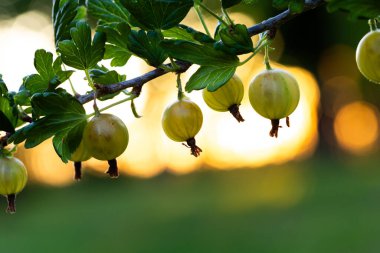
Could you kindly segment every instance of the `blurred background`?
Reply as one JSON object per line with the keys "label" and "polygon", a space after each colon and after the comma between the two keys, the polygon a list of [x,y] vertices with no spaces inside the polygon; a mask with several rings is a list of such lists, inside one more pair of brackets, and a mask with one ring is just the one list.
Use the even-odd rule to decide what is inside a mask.
{"label": "blurred background", "polygon": [[[143,116],[140,120],[133,117],[128,104],[123,104],[108,111],[124,119],[130,133],[130,143],[124,154],[118,160],[122,176],[115,181],[106,176],[107,163],[93,160],[84,163],[84,179],[80,182],[73,182],[73,164],[63,164],[55,153],[50,140],[31,150],[19,146],[17,155],[28,167],[30,182],[18,198],[16,215],[0,214],[0,244],[3,252],[190,252],[258,252],[262,253],[331,252],[379,252],[380,246],[377,235],[380,231],[379,204],[380,185],[379,156],[379,86],[365,80],[356,68],[355,49],[358,42],[369,30],[366,20],[350,20],[345,13],[327,13],[324,7],[300,16],[281,27],[272,46],[271,58],[273,67],[286,69],[295,75],[301,87],[301,102],[290,118],[291,128],[281,127],[278,139],[269,137],[270,122],[256,114],[251,107],[246,94],[241,107],[241,112],[246,121],[240,124],[228,113],[213,112],[205,104],[199,91],[187,95],[201,107],[204,115],[204,124],[196,139],[203,152],[199,158],[192,157],[189,150],[179,143],[173,142],[166,137],[161,128],[161,115],[166,106],[176,99],[175,75],[158,78],[144,86],[142,95],[136,101],[137,110]],[[51,0],[1,0],[0,5],[0,71],[10,90],[17,90],[24,76],[35,73],[33,62],[35,50],[42,48],[55,53],[51,20]],[[235,21],[251,26],[280,12],[271,7],[271,1],[260,0],[253,6],[241,4],[231,9],[231,16]],[[236,72],[247,87],[254,75],[264,69],[262,54],[258,55]],[[145,63],[133,57],[127,65],[117,70],[131,79],[151,70]],[[77,90],[83,94],[88,89],[83,73],[77,71],[72,78]],[[183,22],[202,31],[195,13],[191,12]],[[196,69],[192,67],[183,77],[184,84]],[[209,27],[213,29],[217,22],[206,15]],[[204,1],[213,8],[217,8],[217,1]],[[0,204],[5,210],[6,202],[3,198]],[[91,113],[91,104],[85,108]]]}

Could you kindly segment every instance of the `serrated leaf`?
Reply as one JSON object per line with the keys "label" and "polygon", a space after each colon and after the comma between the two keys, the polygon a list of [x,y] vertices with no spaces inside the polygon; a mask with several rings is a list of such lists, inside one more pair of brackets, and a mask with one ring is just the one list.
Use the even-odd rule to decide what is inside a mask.
{"label": "serrated leaf", "polygon": [[76,23],[76,27],[71,29],[70,33],[73,40],[65,40],[58,43],[58,49],[61,54],[62,61],[67,65],[77,69],[82,70],[89,69],[95,67],[97,63],[103,59],[105,49],[105,45],[106,37],[104,33],[100,32],[96,32],[92,42],[91,39],[91,31],[90,27],[85,21],[80,21]]}
{"label": "serrated leaf", "polygon": [[55,73],[53,67],[52,68],[53,62],[53,54],[42,49],[35,51],[34,65],[37,71],[43,80],[45,80],[50,81],[55,75]]}
{"label": "serrated leaf", "polygon": [[228,66],[224,67],[208,66],[201,66],[191,77],[184,88],[188,92],[195,90],[199,90],[203,89],[207,87],[207,90],[211,91],[215,91],[226,83],[234,74],[237,68],[233,66],[228,67]]}
{"label": "serrated leaf", "polygon": [[167,58],[168,56],[165,51],[159,44],[163,41],[163,37],[161,33],[156,31],[150,31],[138,30],[140,31],[131,30],[128,36],[127,43],[129,51],[141,58],[145,60],[149,65],[157,67],[161,65]]}
{"label": "serrated leaf", "polygon": [[79,7],[79,0],[54,0],[53,5],[53,13],[52,13],[54,32],[55,44],[57,48],[60,41],[71,39],[70,33],[70,29],[75,26],[77,21],[84,18],[85,12],[83,12],[83,8]]}
{"label": "serrated leaf", "polygon": [[107,37],[107,43],[105,49],[104,59],[111,59],[111,66],[124,66],[128,61],[132,54],[128,49],[127,42],[127,38],[130,31],[130,27],[125,23],[121,23],[115,26],[102,26],[98,28],[98,30],[106,33]]}
{"label": "serrated leaf", "polygon": [[200,65],[205,66],[238,66],[239,60],[237,56],[224,53],[223,51],[214,49],[211,45],[201,45],[193,43],[187,41],[177,40],[164,40],[161,45],[169,55],[174,58]]}
{"label": "serrated leaf", "polygon": [[222,4],[222,7],[226,9],[236,5],[240,3],[241,2],[243,1],[241,0],[221,0]]}
{"label": "serrated leaf", "polygon": [[62,69],[62,62],[61,57],[57,57],[53,64],[53,68],[56,76],[55,77],[57,80],[58,78],[59,83],[62,83],[69,79],[74,72],[75,71],[69,70],[67,71]]}
{"label": "serrated leaf", "polygon": [[122,4],[141,25],[140,28],[150,30],[161,29],[165,30],[175,26],[179,24],[185,17],[193,5],[194,4],[193,0],[162,1],[158,0],[120,0]]}
{"label": "serrated leaf", "polygon": [[59,56],[53,64],[53,54],[42,49],[35,51],[34,65],[38,73],[30,75],[24,78],[24,87],[29,91],[31,95],[35,93],[43,92],[49,90],[53,90],[70,77],[73,71],[64,71],[60,68],[62,63]]}
{"label": "serrated leaf", "polygon": [[113,23],[117,23],[124,22],[128,23],[130,14],[128,12],[119,2],[120,1],[104,0],[88,0],[87,3],[88,12],[94,17],[97,19],[102,21],[102,24]]}
{"label": "serrated leaf", "polygon": [[380,16],[380,4],[379,0],[360,0],[362,1],[354,0],[327,0],[328,3],[327,8],[329,12],[333,12],[338,10],[342,10],[350,13],[351,18],[361,18],[370,19],[375,18]]}

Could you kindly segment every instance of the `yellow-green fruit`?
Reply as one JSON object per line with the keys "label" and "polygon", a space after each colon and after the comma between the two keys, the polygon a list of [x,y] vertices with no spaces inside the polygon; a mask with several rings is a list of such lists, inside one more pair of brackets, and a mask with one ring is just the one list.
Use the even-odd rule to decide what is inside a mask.
{"label": "yellow-green fruit", "polygon": [[22,191],[25,186],[27,182],[28,177],[27,175],[27,171],[23,163],[18,159],[14,157],[0,157],[0,194],[5,195],[13,195],[18,193]]}
{"label": "yellow-green fruit", "polygon": [[89,149],[84,146],[84,142],[83,139],[82,139],[79,146],[78,147],[71,155],[70,160],[76,162],[86,161],[87,160],[91,158],[91,153],[87,150]]}
{"label": "yellow-green fruit", "polygon": [[180,142],[187,141],[190,139],[194,138],[201,128],[203,121],[203,116],[201,111],[197,104],[187,99],[183,99],[175,102],[166,108],[163,115],[162,120],[162,126],[164,131],[169,138],[175,141]]}
{"label": "yellow-green fruit", "polygon": [[356,54],[356,60],[358,68],[363,75],[369,80],[375,83],[380,84],[380,29],[373,31],[366,34],[360,41],[357,47]]}
{"label": "yellow-green fruit", "polygon": [[251,81],[249,89],[249,99],[252,106],[259,115],[272,120],[277,119],[281,119],[289,116],[296,108],[299,102],[300,94],[299,87],[297,81],[290,73],[283,70],[275,69],[265,70],[260,73]]}
{"label": "yellow-green fruit", "polygon": [[121,119],[111,114],[100,114],[100,115],[93,117],[89,122],[85,128],[83,135],[84,146],[87,148],[89,153],[95,158],[99,160],[112,160],[116,158],[122,154],[128,146],[129,136],[127,128]]}
{"label": "yellow-green fruit", "polygon": [[244,92],[244,87],[242,82],[238,76],[234,75],[227,83],[215,91],[211,92],[206,89],[203,90],[203,98],[206,104],[213,110],[221,112],[225,112],[229,110],[231,106],[236,105],[240,105],[243,98]]}

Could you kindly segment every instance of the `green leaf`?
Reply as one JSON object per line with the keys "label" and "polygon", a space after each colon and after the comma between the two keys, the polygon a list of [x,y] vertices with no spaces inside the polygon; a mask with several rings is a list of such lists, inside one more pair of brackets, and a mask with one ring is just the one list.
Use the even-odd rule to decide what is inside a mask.
{"label": "green leaf", "polygon": [[211,91],[215,91],[226,83],[234,74],[237,68],[233,66],[228,67],[228,66],[223,67],[209,66],[201,66],[191,77],[184,88],[188,92],[195,90],[199,90],[203,89],[207,87],[207,90]]}
{"label": "green leaf", "polygon": [[34,110],[45,116],[18,130],[12,135],[10,140],[15,142],[17,144],[25,140],[25,148],[33,148],[52,136],[56,135],[54,142],[55,146],[59,146],[63,147],[57,151],[62,151],[62,153],[58,153],[63,161],[67,162],[70,157],[70,154],[75,151],[81,140],[81,134],[87,122],[87,118],[83,106],[72,96],[66,93],[62,94],[50,92],[44,92],[46,93],[35,94],[32,99],[32,105]]}
{"label": "green leaf", "polygon": [[[62,61],[61,57],[57,57],[53,64],[53,68],[56,76],[55,75],[55,79],[58,79],[59,83],[62,83],[69,79],[74,72],[75,71],[69,70],[70,71],[62,70]],[[57,87],[56,85],[55,87]]]}
{"label": "green leaf", "polygon": [[26,88],[22,85],[20,89],[14,96],[14,98],[15,104],[23,106],[29,106],[30,104],[30,100],[31,94],[29,90],[25,89]]}
{"label": "green leaf", "polygon": [[238,4],[243,0],[221,0],[222,4],[222,7],[225,9],[229,8]]}
{"label": "green leaf", "polygon": [[[253,51],[253,44],[248,32],[248,30],[246,26],[241,24],[236,24],[236,25],[226,28],[221,28],[219,31],[219,36],[222,42],[223,46],[227,47],[226,51],[233,54],[241,54],[248,53]],[[221,50],[225,50],[225,48],[224,48],[220,45]],[[215,45],[219,46],[219,42]]]}
{"label": "green leaf", "polygon": [[44,92],[48,87],[48,83],[42,79],[42,77],[38,74],[33,74],[28,76],[27,76],[24,83],[25,87],[30,93],[31,94],[42,92]]}
{"label": "green leaf", "polygon": [[0,130],[1,130],[13,133],[15,129],[15,127],[17,127],[19,111],[18,110],[17,105],[14,100],[15,92],[11,92],[1,95],[0,97],[0,107],[1,117]]}
{"label": "green leaf", "polygon": [[1,96],[8,93],[8,89],[4,81],[3,82],[2,74],[0,74],[0,96]]}
{"label": "green leaf", "polygon": [[187,41],[195,43],[198,43],[198,41],[194,39],[192,34],[188,33],[185,29],[182,28],[177,26],[178,27],[173,27],[167,30],[165,30],[162,32],[164,37],[168,39],[172,39],[181,40]]}
{"label": "green leaf", "polygon": [[141,58],[145,60],[149,65],[157,67],[161,65],[167,58],[168,56],[165,51],[159,44],[163,41],[163,37],[161,33],[156,31],[149,31],[147,32],[143,30],[136,31],[132,29],[128,35],[127,43],[129,51]]}
{"label": "green leaf", "polygon": [[120,23],[115,26],[99,26],[98,30],[106,33],[107,37],[107,43],[105,47],[104,59],[112,59],[111,66],[124,66],[128,61],[132,54],[128,49],[127,42],[127,38],[130,31],[130,27],[125,23]]}
{"label": "green leaf", "polygon": [[88,13],[97,19],[102,21],[102,24],[113,23],[117,23],[124,22],[128,23],[130,14],[128,12],[119,2],[120,1],[104,0],[88,0],[87,3]]}
{"label": "green leaf", "polygon": [[56,47],[58,47],[58,43],[61,41],[71,39],[70,33],[70,29],[75,26],[76,22],[81,19],[85,18],[85,12],[83,12],[83,8],[79,7],[79,0],[54,0],[53,5],[53,14],[52,14],[54,30],[54,35]]}
{"label": "green leaf", "polygon": [[359,18],[370,19],[375,18],[380,16],[380,5],[379,0],[360,0],[362,1],[354,0],[327,0],[328,4],[326,9],[330,12],[333,12],[338,10],[342,10],[350,13],[351,18]]}
{"label": "green leaf", "polygon": [[15,127],[17,126],[18,117],[18,113],[17,108],[13,101],[12,97],[8,96],[0,96],[0,130],[13,133],[15,131]]}
{"label": "green leaf", "polygon": [[87,121],[83,121],[80,123],[75,125],[71,128],[68,130],[62,131],[56,134],[55,135],[53,139],[53,145],[57,154],[59,155],[63,162],[67,162],[78,147],[82,138],[84,129],[87,123]]}
{"label": "green leaf", "polygon": [[78,21],[75,28],[72,28],[70,33],[73,40],[67,40],[59,42],[58,49],[61,54],[62,60],[65,64],[74,68],[81,70],[89,69],[95,67],[97,63],[103,59],[105,49],[105,45],[106,37],[104,33],[100,32],[95,33],[92,43],[91,40],[91,31],[90,27],[87,23],[83,21]]}
{"label": "green leaf", "polygon": [[239,62],[238,56],[233,55],[224,53],[223,51],[214,49],[212,45],[201,45],[193,43],[187,41],[177,40],[165,40],[161,42],[161,45],[169,55],[174,58],[200,65],[205,66],[237,66]]}
{"label": "green leaf", "polygon": [[103,85],[107,85],[116,83],[121,82],[126,80],[126,75],[121,75],[116,71],[114,70],[110,71],[106,69],[106,70],[97,69],[93,69],[90,71],[90,75],[92,79],[93,79],[95,83]]}
{"label": "green leaf", "polygon": [[179,24],[185,17],[193,5],[194,4],[193,0],[180,0],[174,1],[152,0],[120,0],[122,4],[141,25],[140,28],[150,30],[161,29],[165,30],[175,26]]}
{"label": "green leaf", "polygon": [[62,71],[61,66],[62,62],[59,56],[53,64],[53,54],[42,49],[35,51],[34,65],[38,73],[27,76],[24,80],[24,87],[32,94],[49,90],[53,90],[70,77],[73,71]]}
{"label": "green leaf", "polygon": [[31,104],[34,110],[41,116],[46,115],[59,114],[66,111],[79,114],[85,114],[85,111],[83,107],[76,98],[67,93],[63,93],[61,94],[53,92],[46,92],[42,93],[37,93],[32,97]]}
{"label": "green leaf", "polygon": [[[121,82],[126,80],[126,75],[121,75],[117,72],[114,70],[111,71],[106,68],[103,65],[102,67],[98,69],[94,69],[90,70],[90,75],[92,79],[93,79],[95,83],[103,85],[107,85]],[[117,92],[117,93],[110,94],[99,97],[98,98],[98,99],[103,101],[104,100],[111,99],[119,94],[121,92]]]}
{"label": "green leaf", "polygon": [[203,43],[214,43],[215,41],[214,39],[208,36],[208,35],[198,31],[192,28],[182,24],[178,25],[178,26],[183,29],[188,33],[191,34],[192,38],[197,41]]}
{"label": "green leaf", "polygon": [[54,70],[52,66],[53,62],[53,57],[52,53],[46,52],[46,51],[42,49],[35,51],[34,65],[37,71],[43,80],[45,80],[50,81],[53,77],[54,79],[55,74]]}

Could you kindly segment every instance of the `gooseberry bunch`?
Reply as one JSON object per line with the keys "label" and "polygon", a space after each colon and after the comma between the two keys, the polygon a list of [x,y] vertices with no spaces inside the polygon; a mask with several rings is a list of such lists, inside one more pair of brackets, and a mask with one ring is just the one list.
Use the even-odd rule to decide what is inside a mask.
{"label": "gooseberry bunch", "polygon": [[[33,148],[50,138],[57,154],[63,162],[74,161],[75,179],[82,178],[81,163],[91,158],[109,162],[107,173],[113,178],[119,175],[116,159],[127,149],[130,133],[120,117],[102,112],[112,107],[129,101],[133,115],[139,118],[134,102],[139,96],[144,85],[154,79],[171,72],[177,75],[178,98],[163,111],[162,120],[163,131],[171,140],[182,143],[191,150],[191,155],[198,157],[202,151],[195,139],[203,124],[203,115],[199,106],[190,100],[182,89],[180,74],[186,72],[192,64],[198,67],[184,87],[187,93],[201,89],[205,105],[218,112],[230,112],[239,123],[244,121],[239,109],[244,97],[244,84],[236,74],[236,70],[265,49],[265,69],[254,77],[249,85],[248,96],[253,109],[260,115],[270,120],[272,127],[269,133],[271,137],[278,137],[281,119],[286,119],[286,125],[290,126],[289,117],[297,107],[300,99],[299,85],[291,73],[280,69],[272,69],[269,60],[269,47],[280,25],[302,13],[326,4],[325,0],[295,1],[274,1],[275,5],[281,5],[286,11],[251,27],[236,22],[229,15],[230,8],[243,2],[234,0],[220,0],[220,12],[214,11],[199,0],[168,1],[156,0],[119,0],[87,0],[84,6],[77,0],[54,0],[52,16],[56,57],[42,48],[35,52],[34,63],[37,72],[24,77],[17,92],[9,91],[0,74],[0,131],[5,134],[0,137],[0,193],[8,197],[8,212],[15,212],[14,197],[23,189],[27,180],[27,173],[24,165],[6,150],[8,145],[24,143],[26,148]],[[360,72],[372,82],[380,83],[380,52],[379,45],[380,33],[377,27],[376,19],[380,14],[371,12],[368,3],[363,4],[358,2],[354,8],[350,5],[338,7],[362,17],[371,18],[371,32],[364,36],[358,46],[356,58]],[[145,61],[153,70],[141,76],[127,80],[126,76],[104,66],[102,60],[111,60],[111,67],[124,67],[132,55]],[[88,83],[88,90],[82,95],[78,93],[70,78],[74,71],[80,72]],[[205,31],[200,31],[181,23],[193,7]],[[219,23],[212,34],[204,19],[203,12],[210,14]],[[117,98],[121,99],[103,108],[98,108],[97,102]],[[93,101],[94,113],[87,114],[83,104]],[[93,30],[88,21],[88,15],[97,23]],[[328,6],[339,6],[336,0],[330,0]],[[63,88],[65,82],[70,83],[71,91]],[[258,41],[254,43],[250,37],[259,35]],[[250,54],[243,62],[239,56]]]}

